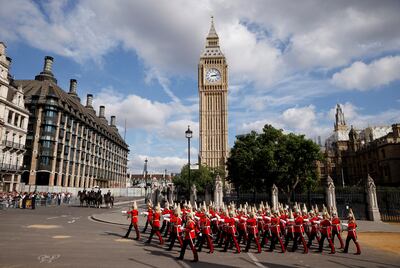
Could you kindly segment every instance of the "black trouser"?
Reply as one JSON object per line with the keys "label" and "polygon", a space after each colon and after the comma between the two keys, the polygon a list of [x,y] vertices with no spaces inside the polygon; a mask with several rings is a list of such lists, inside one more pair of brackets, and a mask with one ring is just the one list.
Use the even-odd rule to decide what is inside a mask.
{"label": "black trouser", "polygon": [[318,238],[317,233],[313,232],[311,232],[309,236],[309,240],[307,244],[307,247],[310,248],[314,239],[317,239],[317,243],[319,243],[319,236]]}
{"label": "black trouser", "polygon": [[265,247],[263,246],[268,242],[265,242],[269,240],[267,239],[271,239],[271,234],[270,230],[265,230],[262,237],[261,243],[261,247]]}
{"label": "black trouser", "polygon": [[164,230],[166,226],[166,222],[164,219],[161,227],[160,232],[161,234]]}
{"label": "black trouser", "polygon": [[335,249],[330,236],[325,235],[327,234],[321,233],[321,237],[319,243],[319,251],[322,252],[323,250],[323,246],[325,238],[328,240],[331,250],[331,253],[334,253],[335,251]]}
{"label": "black trouser", "polygon": [[149,219],[147,219],[143,230],[142,233],[145,233],[149,224],[150,220],[149,222]]}
{"label": "black trouser", "polygon": [[170,237],[170,243],[168,249],[171,250],[172,250],[173,246],[174,248],[175,241],[178,237],[178,240],[180,240],[180,236],[179,238],[178,235],[176,232],[172,231]]}
{"label": "black trouser", "polygon": [[246,242],[247,238],[247,234],[245,230],[243,230],[239,229],[238,232],[238,236],[237,240],[239,244],[240,244],[242,237],[245,244],[247,241]]}
{"label": "black trouser", "polygon": [[191,239],[184,239],[180,254],[179,259],[183,259],[185,254],[186,248],[189,245],[193,253],[194,261],[198,261],[198,254],[196,249],[194,245],[194,241]]}
{"label": "black trouser", "polygon": [[131,223],[125,236],[123,237],[128,238],[129,235],[132,229],[132,227],[135,227],[136,235],[136,239],[139,239],[140,237],[140,236],[137,224],[135,224],[131,222]]}
{"label": "black trouser", "polygon": [[36,203],[36,201],[33,197],[31,207],[33,209],[35,209]]}
{"label": "black trouser", "polygon": [[302,243],[304,248],[304,253],[308,253],[308,248],[305,241],[304,234],[299,232],[295,232],[294,235],[294,241],[293,245],[292,250],[293,251],[297,250],[298,246],[298,243],[300,239]]}
{"label": "black trouser", "polygon": [[167,221],[165,231],[163,236],[166,237],[167,237],[168,234],[171,227],[171,223],[169,222],[168,222]]}
{"label": "black trouser", "polygon": [[248,233],[248,237],[246,246],[245,251],[248,251],[250,248],[251,241],[254,239],[255,242],[259,253],[261,251],[261,247],[259,243],[257,235],[255,235],[252,233]]}
{"label": "black trouser", "polygon": [[286,249],[287,248],[290,240],[292,240],[294,244],[294,233],[290,232],[287,232],[287,235],[285,237],[285,241],[284,245]]}

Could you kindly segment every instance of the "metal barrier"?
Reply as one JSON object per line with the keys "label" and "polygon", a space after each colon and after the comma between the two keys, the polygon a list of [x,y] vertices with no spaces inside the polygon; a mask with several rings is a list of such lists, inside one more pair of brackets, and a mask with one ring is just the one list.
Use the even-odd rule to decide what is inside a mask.
{"label": "metal barrier", "polygon": [[[57,198],[49,197],[47,198],[36,198],[35,205],[35,207],[58,206],[57,205],[61,206],[70,205],[79,205],[80,203],[79,198],[75,197],[68,198],[66,197],[59,201]],[[5,200],[0,200],[0,209],[2,210],[12,208],[23,208],[23,203],[21,198],[17,198],[19,199]],[[25,208],[31,208],[32,204],[32,200],[30,199],[26,199],[25,206]]]}

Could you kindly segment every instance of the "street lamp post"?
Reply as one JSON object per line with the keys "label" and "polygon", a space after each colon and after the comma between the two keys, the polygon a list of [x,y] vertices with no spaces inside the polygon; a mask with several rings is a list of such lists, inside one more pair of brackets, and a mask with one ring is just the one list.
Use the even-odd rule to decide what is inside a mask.
{"label": "street lamp post", "polygon": [[189,185],[188,192],[189,193],[188,197],[190,200],[190,188],[191,184],[190,171],[190,140],[192,137],[193,132],[190,130],[190,126],[188,126],[188,128],[185,132],[185,136],[188,140],[188,187]]}
{"label": "street lamp post", "polygon": [[148,160],[146,157],[144,167],[145,184],[145,201],[146,205],[148,201],[148,179],[147,172],[148,174],[147,167]]}

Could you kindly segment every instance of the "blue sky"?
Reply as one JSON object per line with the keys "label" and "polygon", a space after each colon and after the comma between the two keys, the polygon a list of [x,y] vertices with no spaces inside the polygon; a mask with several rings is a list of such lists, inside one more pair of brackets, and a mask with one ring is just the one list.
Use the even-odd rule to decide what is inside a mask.
{"label": "blue sky", "polygon": [[145,157],[149,158],[149,171],[154,172],[178,172],[187,161],[187,141],[183,136],[188,124],[194,131],[191,151],[193,160],[198,156],[198,114],[197,65],[210,25],[210,16],[214,16],[222,50],[226,56],[229,66],[229,142],[232,147],[236,135],[260,129],[267,123],[284,130],[304,134],[313,139],[318,136],[327,137],[333,129],[335,104],[343,104],[346,121],[358,128],[400,123],[400,15],[400,1],[302,1],[301,5],[292,1],[193,1],[179,0],[161,1],[97,0],[75,1],[14,1],[0,0],[0,40],[7,44],[7,53],[13,60],[11,72],[16,79],[31,79],[42,70],[44,55],[54,56],[53,72],[62,88],[68,91],[70,78],[78,79],[78,93],[85,104],[87,92],[94,94],[94,106],[105,105],[107,118],[115,114],[122,136],[125,119],[127,123],[126,141],[131,148],[129,166],[132,172],[142,172]]}

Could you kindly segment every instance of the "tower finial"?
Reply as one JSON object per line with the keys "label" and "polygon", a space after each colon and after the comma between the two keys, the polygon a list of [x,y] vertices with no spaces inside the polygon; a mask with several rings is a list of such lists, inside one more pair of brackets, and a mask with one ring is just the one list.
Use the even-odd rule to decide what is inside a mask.
{"label": "tower finial", "polygon": [[215,17],[211,16],[211,24],[208,36],[208,38],[218,38],[218,36],[215,29],[214,22],[214,18]]}

